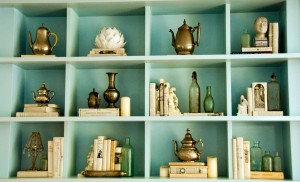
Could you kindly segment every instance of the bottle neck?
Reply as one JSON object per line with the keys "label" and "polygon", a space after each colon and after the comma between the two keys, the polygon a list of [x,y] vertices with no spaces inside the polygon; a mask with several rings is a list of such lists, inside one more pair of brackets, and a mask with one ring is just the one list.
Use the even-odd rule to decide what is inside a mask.
{"label": "bottle neck", "polygon": [[126,137],[125,142],[125,144],[130,144],[130,138],[128,137]]}
{"label": "bottle neck", "polygon": [[206,91],[207,89],[207,95],[211,95],[211,86],[207,86]]}

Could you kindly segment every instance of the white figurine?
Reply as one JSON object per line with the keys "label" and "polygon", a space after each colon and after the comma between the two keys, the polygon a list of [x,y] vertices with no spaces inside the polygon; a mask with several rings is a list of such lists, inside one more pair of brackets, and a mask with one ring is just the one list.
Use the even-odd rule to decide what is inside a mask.
{"label": "white figurine", "polygon": [[169,90],[169,102],[168,100],[169,108],[169,116],[178,116],[182,115],[178,107],[178,99],[175,93],[173,93],[177,90],[176,89],[175,87],[171,87]]}
{"label": "white figurine", "polygon": [[248,106],[248,102],[245,98],[244,95],[241,95],[240,98],[240,103],[238,105],[238,111],[237,116],[248,116],[247,108]]}

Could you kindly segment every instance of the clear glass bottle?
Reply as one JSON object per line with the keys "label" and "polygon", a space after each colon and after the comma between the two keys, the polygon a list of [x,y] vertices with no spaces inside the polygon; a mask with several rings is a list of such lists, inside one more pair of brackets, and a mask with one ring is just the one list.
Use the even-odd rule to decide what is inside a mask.
{"label": "clear glass bottle", "polygon": [[250,42],[251,40],[250,35],[247,29],[243,29],[243,34],[241,36],[241,46],[244,47],[250,47]]}
{"label": "clear glass bottle", "polygon": [[189,112],[192,113],[200,113],[201,111],[201,104],[200,91],[200,87],[197,82],[197,73],[194,71],[192,74],[192,82],[189,88]]}
{"label": "clear glass bottle", "polygon": [[133,148],[130,143],[130,139],[128,136],[125,140],[125,143],[121,150],[121,171],[127,174],[124,175],[128,177],[133,176]]}
{"label": "clear glass bottle", "polygon": [[47,171],[48,169],[48,155],[47,154],[43,154],[41,160],[41,169],[39,170],[43,171]]}
{"label": "clear glass bottle", "polygon": [[271,76],[271,80],[267,85],[267,97],[268,107],[268,111],[279,111],[281,110],[280,95],[280,86],[276,79],[276,75],[273,73]]}
{"label": "clear glass bottle", "polygon": [[262,159],[263,155],[261,147],[259,146],[260,142],[261,141],[254,141],[254,145],[250,148],[250,159],[251,167],[251,171],[262,171]]}
{"label": "clear glass bottle", "polygon": [[265,151],[265,155],[263,157],[263,171],[267,171],[271,172],[273,169],[273,158],[270,153],[270,151]]}
{"label": "clear glass bottle", "polygon": [[275,155],[273,161],[273,171],[279,172],[282,171],[281,158],[279,155],[279,152],[275,152]]}
{"label": "clear glass bottle", "polygon": [[211,86],[207,86],[206,89],[206,97],[205,97],[203,105],[204,105],[204,111],[207,113],[212,113],[214,110],[214,100],[211,94]]}

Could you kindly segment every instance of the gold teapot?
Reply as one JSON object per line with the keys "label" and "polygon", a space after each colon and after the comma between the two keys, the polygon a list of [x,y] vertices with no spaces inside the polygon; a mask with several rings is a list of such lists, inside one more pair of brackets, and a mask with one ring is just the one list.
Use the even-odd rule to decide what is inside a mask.
{"label": "gold teapot", "polygon": [[[55,33],[51,32],[42,24],[42,26],[37,29],[36,34],[36,38],[34,42],[32,40],[31,34],[32,33],[28,32],[29,45],[32,50],[33,54],[38,55],[47,55],[51,54],[53,49],[56,45],[58,41],[58,37]],[[54,46],[51,46],[49,38],[50,38],[50,35],[52,35],[55,37],[55,41],[53,45]]]}
{"label": "gold teapot", "polygon": [[[187,129],[187,133],[185,135],[184,139],[181,141],[182,145],[181,149],[179,151],[177,141],[173,140],[174,144],[174,152],[178,159],[185,162],[193,162],[200,159],[200,156],[203,150],[203,144],[202,139],[200,139],[196,141],[192,138],[192,135],[188,132],[191,130]],[[201,148],[200,147],[199,152],[195,145],[197,144],[199,143]]]}
{"label": "gold teapot", "polygon": [[54,91],[47,90],[46,85],[45,87],[45,83],[44,81],[41,85],[41,86],[37,92],[37,96],[33,90],[32,92],[34,101],[41,104],[45,104],[49,103],[50,100],[54,97],[55,93]]}
{"label": "gold teapot", "polygon": [[[200,23],[198,23],[198,26],[196,27],[191,27],[187,25],[185,19],[181,27],[179,27],[175,39],[174,33],[171,28],[169,31],[171,32],[172,38],[172,45],[175,49],[176,53],[179,55],[189,55],[193,53],[195,45],[199,46],[200,38]],[[194,42],[193,32],[194,32],[197,27],[197,29],[197,40],[198,41]]]}

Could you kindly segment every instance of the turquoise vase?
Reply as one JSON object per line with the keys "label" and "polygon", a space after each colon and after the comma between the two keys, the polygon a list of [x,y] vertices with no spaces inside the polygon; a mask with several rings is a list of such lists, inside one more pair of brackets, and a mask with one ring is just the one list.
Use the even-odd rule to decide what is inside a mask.
{"label": "turquoise vase", "polygon": [[211,86],[207,86],[206,89],[206,96],[204,100],[204,111],[207,113],[212,113],[214,110],[214,100],[211,94]]}
{"label": "turquoise vase", "polygon": [[122,147],[121,152],[121,171],[124,172],[127,177],[133,176],[133,148],[130,143],[130,139],[128,136],[125,141],[125,145]]}

